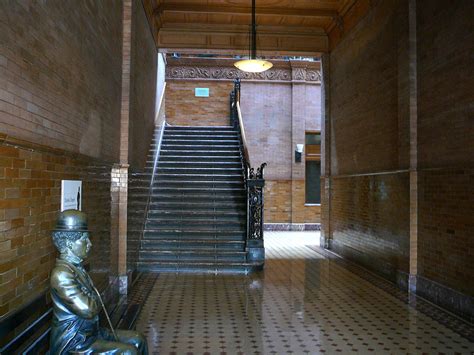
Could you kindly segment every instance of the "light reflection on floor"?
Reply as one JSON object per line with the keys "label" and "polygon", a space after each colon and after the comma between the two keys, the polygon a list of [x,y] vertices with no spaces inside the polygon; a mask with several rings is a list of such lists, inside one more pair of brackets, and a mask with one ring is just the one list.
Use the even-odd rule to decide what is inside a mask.
{"label": "light reflection on floor", "polygon": [[247,276],[215,275],[188,275],[160,274],[138,320],[137,329],[147,335],[151,352],[162,354],[314,354],[321,353],[375,353],[379,354],[420,353],[472,353],[474,345],[454,332],[329,259],[306,246],[319,244],[319,232],[265,232],[266,258],[265,271]]}

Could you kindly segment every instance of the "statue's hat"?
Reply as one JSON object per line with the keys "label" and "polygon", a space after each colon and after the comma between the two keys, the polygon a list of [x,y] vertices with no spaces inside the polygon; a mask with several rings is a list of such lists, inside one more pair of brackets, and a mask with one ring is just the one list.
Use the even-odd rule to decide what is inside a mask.
{"label": "statue's hat", "polygon": [[88,231],[87,216],[86,214],[78,210],[70,209],[71,210],[66,210],[60,213],[54,230],[57,231]]}

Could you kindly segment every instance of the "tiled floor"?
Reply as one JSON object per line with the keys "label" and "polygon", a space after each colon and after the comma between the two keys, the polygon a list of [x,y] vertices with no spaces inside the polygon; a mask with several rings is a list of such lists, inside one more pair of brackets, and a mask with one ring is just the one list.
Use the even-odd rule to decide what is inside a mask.
{"label": "tiled floor", "polygon": [[[160,274],[142,310],[137,326],[148,338],[150,349],[153,353],[166,354],[275,354],[370,353],[380,354],[455,353],[470,354],[474,352],[474,344],[454,331],[435,321],[427,315],[390,292],[390,287],[379,288],[368,278],[354,272],[349,265],[338,261],[317,248],[306,247],[318,243],[320,235],[316,232],[265,232],[267,258],[264,272],[247,276],[213,275],[188,275]],[[473,328],[454,319],[453,323],[460,323],[468,334]],[[425,304],[423,309],[432,308],[432,313],[440,313],[437,309]]]}

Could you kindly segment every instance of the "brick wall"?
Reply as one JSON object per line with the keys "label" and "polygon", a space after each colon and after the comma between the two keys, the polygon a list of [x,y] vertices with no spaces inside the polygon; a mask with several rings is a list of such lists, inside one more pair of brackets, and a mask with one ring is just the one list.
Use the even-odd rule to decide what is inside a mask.
{"label": "brick wall", "polygon": [[[470,296],[474,296],[474,182],[474,109],[472,104],[474,95],[474,74],[472,63],[472,54],[474,50],[473,32],[465,30],[472,27],[472,19],[474,15],[474,3],[470,1],[459,1],[447,4],[442,1],[417,1],[418,89],[418,129],[419,183],[418,275]],[[474,310],[471,309],[471,317],[474,317]]]}
{"label": "brick wall", "polygon": [[[166,93],[165,92],[166,108],[165,114],[167,123],[174,125],[218,126],[225,126],[230,124],[229,117],[229,94],[233,87],[232,81],[201,81],[195,80],[183,81],[167,80]],[[209,88],[209,97],[195,97],[195,88]]]}
{"label": "brick wall", "polygon": [[[293,149],[291,142],[292,113],[291,108],[292,88],[290,84],[269,83],[251,83],[243,81],[241,85],[241,107],[247,141],[249,146],[249,152],[252,165],[257,166],[264,162],[268,164],[265,171],[265,178],[271,180],[291,180],[291,164]],[[304,131],[304,126],[300,128]]]}
{"label": "brick wall", "polygon": [[132,2],[131,71],[130,94],[129,159],[129,163],[132,168],[143,168],[145,165],[146,157],[153,134],[155,122],[155,104],[156,90],[157,52],[154,40],[150,30],[143,6],[139,0]]}
{"label": "brick wall", "polygon": [[380,273],[392,280],[406,284],[409,262],[409,232],[408,125],[407,76],[408,54],[407,50],[408,36],[408,3],[390,0],[379,2],[337,46],[330,54],[329,90],[330,104],[328,109],[331,118],[330,127],[330,170],[331,174],[330,187],[331,196],[326,205],[330,207],[330,228],[333,248],[339,253]]}
{"label": "brick wall", "polygon": [[33,145],[0,134],[0,303],[0,317],[15,310],[23,304],[49,289],[49,274],[54,264],[57,253],[51,241],[50,233],[54,226],[60,206],[61,179],[83,180],[82,197],[83,211],[88,213],[89,225],[93,247],[89,260],[92,272],[107,272],[110,267],[110,252],[111,248],[110,233],[110,164],[82,155]]}
{"label": "brick wall", "polygon": [[28,141],[83,154],[94,157],[112,160],[118,157],[119,151],[118,143],[119,133],[116,128],[120,117],[121,41],[121,3],[113,0],[98,1],[82,1],[77,3],[53,1],[43,3],[6,1],[0,2],[0,116],[0,132]]}
{"label": "brick wall", "polygon": [[330,236],[329,242],[337,252],[368,267],[405,287],[410,271],[410,289],[438,304],[472,320],[474,316],[472,307],[474,263],[474,224],[472,220],[474,201],[474,139],[472,98],[474,94],[474,75],[472,69],[472,53],[474,49],[471,27],[474,10],[474,3],[467,1],[453,2],[418,0],[414,9],[408,1],[377,1],[352,30],[337,43],[329,58],[329,130],[326,138],[331,142],[325,151],[329,151],[329,176],[323,179],[325,205],[330,207],[322,212],[329,224],[325,229]]}
{"label": "brick wall", "polygon": [[[258,166],[264,162],[268,164],[265,170],[266,185],[265,190],[265,223],[320,223],[320,206],[305,206],[305,184],[304,179],[292,179],[294,147],[292,134],[294,125],[292,112],[293,98],[293,89],[291,84],[281,83],[247,82],[243,81],[241,88],[241,101],[242,113],[252,166]],[[304,94],[295,98],[295,102],[305,110],[304,119],[297,125],[296,129],[303,138],[299,142],[304,144],[304,130],[320,130],[320,85],[313,85],[297,84],[305,87]],[[296,163],[304,178],[305,161],[303,156],[302,163]]]}
{"label": "brick wall", "polygon": [[[399,66],[402,61],[397,58],[403,55],[404,47],[407,40],[407,20],[408,6],[403,2],[390,0],[381,2],[372,10],[332,52],[330,57],[331,65],[331,126],[333,136],[338,138],[332,140],[331,170],[333,174],[349,174],[396,170],[401,167],[407,167],[407,157],[401,162],[399,158],[400,135],[409,133],[399,131],[398,103],[400,86],[399,77]],[[400,120],[407,120],[406,116]]]}
{"label": "brick wall", "polygon": [[0,3],[0,115],[0,317],[14,311],[49,288],[49,275],[57,254],[49,236],[60,208],[61,179],[79,179],[83,181],[83,210],[88,214],[93,246],[90,262],[92,272],[108,273],[112,264],[112,245],[110,238],[110,171],[113,161],[117,161],[119,156],[121,73],[121,2],[108,0],[104,1],[82,1],[77,3],[54,1],[37,3],[6,1]]}
{"label": "brick wall", "polygon": [[264,191],[264,223],[291,223],[292,210],[291,189],[292,184],[291,180],[270,180],[266,179]]}
{"label": "brick wall", "polygon": [[335,251],[351,259],[356,260],[368,268],[377,268],[377,271],[392,280],[403,282],[403,275],[408,273],[409,265],[409,214],[408,173],[402,174],[390,174],[361,176],[335,177],[332,182],[331,215],[332,244]]}

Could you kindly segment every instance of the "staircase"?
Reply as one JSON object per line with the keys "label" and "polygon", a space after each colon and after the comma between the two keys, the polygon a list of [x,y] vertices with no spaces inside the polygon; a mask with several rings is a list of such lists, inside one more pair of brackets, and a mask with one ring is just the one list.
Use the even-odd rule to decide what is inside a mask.
{"label": "staircase", "polygon": [[[140,246],[138,267],[141,271],[232,273],[247,273],[253,269],[254,265],[248,262],[245,248],[246,228],[246,194],[238,135],[232,127],[208,127],[174,126],[165,128],[158,162],[153,183],[144,234]],[[149,156],[150,161],[154,158]]]}

